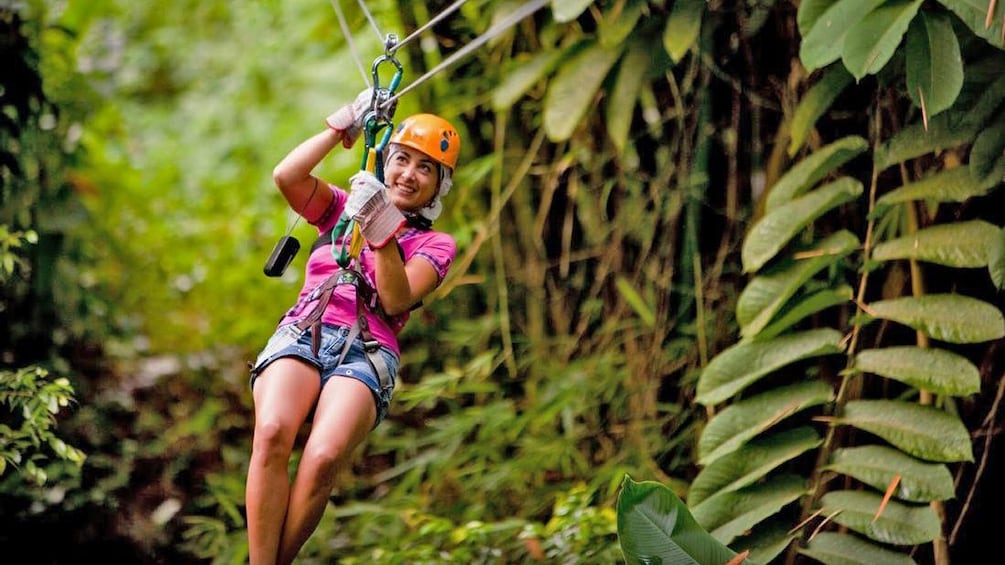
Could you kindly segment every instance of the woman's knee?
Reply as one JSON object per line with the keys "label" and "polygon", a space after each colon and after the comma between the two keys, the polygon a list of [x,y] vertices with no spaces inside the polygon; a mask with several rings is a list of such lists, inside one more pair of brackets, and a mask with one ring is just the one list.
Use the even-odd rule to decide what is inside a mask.
{"label": "woman's knee", "polygon": [[291,453],[297,430],[277,420],[258,420],[255,425],[253,440],[253,450],[263,455],[270,456],[287,455]]}

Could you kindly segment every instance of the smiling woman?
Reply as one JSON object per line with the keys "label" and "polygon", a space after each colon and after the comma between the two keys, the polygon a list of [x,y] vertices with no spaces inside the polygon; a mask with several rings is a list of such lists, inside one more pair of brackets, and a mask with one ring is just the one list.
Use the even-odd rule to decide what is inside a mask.
{"label": "smiling woman", "polygon": [[[255,409],[254,436],[246,487],[249,553],[252,564],[290,563],[314,531],[324,513],[339,467],[347,463],[356,446],[385,419],[395,386],[401,354],[397,338],[415,307],[442,282],[456,255],[456,243],[450,235],[431,229],[442,209],[441,197],[449,190],[460,149],[460,137],[448,120],[427,113],[405,119],[391,137],[382,171],[387,183],[365,169],[352,177],[349,193],[316,177],[312,172],[339,143],[349,149],[367,126],[378,99],[369,88],[325,119],[326,128],[295,147],[274,169],[274,181],[293,210],[324,234],[331,232],[330,240],[314,248],[307,262],[304,283],[296,302],[282,317],[278,327],[252,367],[251,378]],[[299,429],[310,418],[311,427],[292,484],[286,474]],[[357,233],[337,229],[347,218],[356,223],[367,245],[345,258],[336,251]]]}

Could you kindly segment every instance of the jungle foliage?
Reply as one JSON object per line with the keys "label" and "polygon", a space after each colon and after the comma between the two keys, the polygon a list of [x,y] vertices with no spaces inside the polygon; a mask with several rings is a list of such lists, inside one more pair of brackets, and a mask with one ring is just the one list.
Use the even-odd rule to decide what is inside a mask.
{"label": "jungle foliage", "polygon": [[[430,108],[458,123],[464,142],[462,162],[440,226],[456,235],[461,252],[447,280],[403,333],[403,369],[390,416],[373,434],[340,481],[322,525],[303,551],[305,563],[682,562],[946,563],[972,557],[981,528],[977,493],[987,480],[1005,369],[1001,288],[1005,285],[1005,78],[1005,5],[943,0],[830,0],[721,2],[694,0],[554,1],[404,96],[397,115]],[[4,289],[3,370],[39,364],[67,376],[78,397],[55,438],[86,453],[79,473],[57,456],[37,485],[0,482],[3,542],[48,560],[128,554],[132,562],[244,562],[243,483],[252,423],[245,368],[298,288],[302,255],[280,280],[260,274],[274,240],[287,230],[310,242],[310,227],[294,223],[271,184],[271,166],[363,86],[352,51],[368,61],[382,52],[382,37],[358,6],[344,2],[355,44],[343,37],[329,2],[33,0],[0,10],[12,32],[4,50],[20,57],[18,85],[37,85],[20,115],[8,109],[14,91],[5,80],[4,114],[32,117],[2,132],[14,166],[3,170],[3,220],[10,234],[38,233],[38,243],[17,239]],[[400,52],[408,84],[484,33],[523,2],[471,1]],[[407,37],[449,3],[365,2],[381,30]],[[331,155],[318,173],[337,182],[350,176],[359,161],[352,151]]]}

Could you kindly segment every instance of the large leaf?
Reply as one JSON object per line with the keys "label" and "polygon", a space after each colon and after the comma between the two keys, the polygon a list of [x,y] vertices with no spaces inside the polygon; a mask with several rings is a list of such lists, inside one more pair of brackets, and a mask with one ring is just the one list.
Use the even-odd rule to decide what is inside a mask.
{"label": "large leaf", "polygon": [[954,109],[935,116],[926,126],[921,120],[902,129],[878,147],[874,158],[876,167],[880,170],[915,157],[972,142],[1000,105],[1005,95],[1005,73],[1001,73],[994,81],[988,84],[979,84],[971,86],[979,91],[976,102],[967,108]]}
{"label": "large leaf", "polygon": [[776,563],[775,559],[801,534],[800,530],[794,530],[791,523],[782,516],[775,516],[758,524],[743,536],[730,543],[730,547],[739,552],[749,551],[748,557],[751,562],[763,564]]}
{"label": "large leaf", "polygon": [[713,405],[726,400],[765,376],[799,360],[826,355],[841,353],[843,334],[832,328],[819,328],[798,333],[786,335],[764,342],[741,342],[724,350],[711,360],[700,376],[697,384],[695,402],[706,405]]}
{"label": "large leaf", "polygon": [[849,402],[844,408],[843,413],[835,421],[839,424],[848,425],[870,432],[909,454],[924,460],[940,462],[973,461],[970,437],[967,429],[958,417],[933,407],[895,400],[858,400]]}
{"label": "large leaf", "polygon": [[989,251],[989,274],[992,281],[999,290],[1005,289],[1005,227],[999,231],[999,233]]}
{"label": "large leaf", "polygon": [[974,177],[980,180],[995,183],[999,183],[1005,180],[1005,175],[1000,164],[1005,158],[1005,110],[1003,110],[977,137],[971,150],[968,164]]}
{"label": "large leaf", "polygon": [[836,3],[836,0],[804,0],[798,3],[797,12],[797,22],[798,30],[801,36],[805,37],[823,14],[833,5]]}
{"label": "large leaf", "polygon": [[577,18],[592,4],[592,0],[551,0],[551,9],[553,19],[557,22],[563,23],[571,21]]}
{"label": "large leaf", "polygon": [[811,154],[793,166],[771,187],[766,196],[765,209],[770,210],[804,193],[814,186],[817,182],[848,161],[862,153],[868,148],[868,142],[860,136],[847,136],[816,150]]}
{"label": "large leaf", "polygon": [[690,565],[725,564],[737,554],[715,539],[696,522],[688,508],[670,489],[659,483],[651,481],[636,482],[626,475],[622,483],[617,502],[617,520],[619,540],[627,565],[639,565],[660,563],[664,565]]}
{"label": "large leaf", "polygon": [[737,491],[721,492],[692,507],[692,512],[697,522],[710,531],[714,538],[727,544],[765,519],[778,513],[780,509],[796,500],[807,492],[806,478],[790,475],[784,475]]}
{"label": "large leaf", "polygon": [[494,110],[501,111],[509,108],[533,86],[548,75],[565,55],[565,50],[544,50],[533,55],[519,54],[510,67],[508,72],[504,73],[504,81],[492,90],[492,106]]}
{"label": "large leaf", "polygon": [[1005,319],[999,309],[993,305],[978,299],[956,294],[932,294],[915,297],[909,296],[879,301],[869,304],[867,311],[870,316],[899,322],[923,333],[929,337],[952,343],[977,343],[997,339],[1005,335]]}
{"label": "large leaf", "polygon": [[831,471],[849,476],[871,486],[881,492],[886,492],[890,484],[897,479],[897,486],[893,493],[895,497],[910,502],[928,502],[936,500],[946,500],[955,497],[955,490],[952,476],[948,468],[943,463],[926,463],[909,456],[901,451],[890,447],[879,445],[867,445],[858,447],[838,449],[832,454],[830,462],[824,468]]}
{"label": "large leaf", "polygon": [[963,64],[959,43],[947,13],[924,10],[912,22],[906,37],[906,82],[909,96],[916,106],[923,108],[929,117],[948,109],[956,100],[962,88],[964,79]]}
{"label": "large leaf", "polygon": [[881,261],[896,259],[913,259],[958,268],[975,268],[988,266],[988,252],[1000,230],[994,225],[982,220],[973,220],[932,226],[918,231],[916,233],[878,244],[873,251],[872,258]]}
{"label": "large leaf", "polygon": [[830,402],[834,397],[834,393],[830,386],[823,382],[814,380],[808,380],[768,391],[728,406],[710,420],[703,431],[698,443],[699,465],[708,465],[717,459],[738,449],[748,441],[787,418],[809,407]]}
{"label": "large leaf", "polygon": [[702,19],[707,3],[703,0],[674,0],[663,36],[663,46],[674,62],[679,62],[696,43],[700,32]]}
{"label": "large leaf", "polygon": [[820,532],[811,539],[806,547],[798,551],[826,565],[912,565],[916,563],[909,555],[876,545],[852,535],[829,532]]}
{"label": "large leaf", "polygon": [[[936,203],[943,202],[963,202],[971,198],[982,196],[986,194],[999,183],[990,174],[986,179],[977,178],[969,166],[958,166],[951,169],[940,171],[918,181],[904,185],[885,194],[877,200],[877,207],[886,207],[894,204],[919,200],[923,200]],[[1005,174],[1005,158],[998,163],[994,170],[1000,174]]]}
{"label": "large leaf", "polygon": [[862,193],[863,188],[861,182],[848,177],[844,177],[770,210],[757,221],[744,241],[741,253],[744,272],[756,272],[771,259],[802,229],[830,210],[853,199]]}
{"label": "large leaf", "polygon": [[955,396],[963,396],[977,393],[980,389],[980,373],[970,360],[958,354],[942,349],[911,346],[896,346],[892,347],[862,350],[856,355],[853,370],[860,373],[870,373],[902,382],[916,388],[940,394]]}
{"label": "large leaf", "polygon": [[800,297],[787,305],[785,310],[767,326],[756,335],[758,340],[767,340],[783,333],[800,321],[812,315],[832,307],[848,303],[853,298],[853,289],[848,285],[841,285],[834,288],[826,288],[812,293],[804,297]]}
{"label": "large leaf", "polygon": [[[939,3],[949,8],[968,26],[973,33],[983,38],[993,45],[1001,49],[1005,48],[1005,40],[1003,40],[1003,26],[1005,26],[1005,4],[999,1],[995,3],[976,0],[939,0]],[[986,25],[988,8],[993,5],[995,9],[991,16],[990,25]]]}
{"label": "large leaf", "polygon": [[544,102],[544,126],[549,139],[554,142],[567,140],[571,137],[577,125],[596,102],[596,96],[602,82],[621,53],[621,47],[610,48],[595,44],[586,48],[560,69],[549,85]]}
{"label": "large leaf", "polygon": [[824,495],[821,500],[822,515],[834,515],[833,520],[838,523],[877,541],[898,545],[915,545],[929,542],[937,538],[941,533],[941,523],[934,511],[929,505],[915,506],[908,505],[892,500],[888,501],[880,514],[879,509],[883,501],[881,495],[863,491],[832,491]]}
{"label": "large leaf", "polygon": [[599,25],[598,34],[602,45],[611,46],[625,42],[637,28],[645,4],[645,0],[629,0],[621,10],[605,11]]}
{"label": "large leaf", "polygon": [[806,282],[813,278],[817,273],[837,263],[853,251],[859,248],[860,242],[854,234],[845,230],[841,230],[818,242],[813,246],[798,253],[800,259],[787,259],[778,265],[763,271],[752,279],[743,290],[737,301],[736,312],[742,335],[746,338],[752,338],[758,335]]}
{"label": "large leaf", "polygon": [[623,152],[626,146],[640,90],[648,68],[651,63],[651,56],[648,47],[639,42],[632,42],[619,66],[617,77],[606,105],[606,117],[608,135],[619,153]]}
{"label": "large leaf", "polygon": [[790,126],[790,140],[788,148],[788,154],[793,157],[802,147],[814,128],[817,121],[831,106],[837,98],[852,81],[852,77],[842,65],[834,65],[825,71],[819,80],[802,96],[794,113]]}
{"label": "large leaf", "polygon": [[[862,19],[867,14],[883,3],[884,0],[837,0],[813,21],[813,25],[804,35],[800,44],[800,59],[808,71],[821,68],[835,61],[840,57],[847,32],[855,27]],[[801,20],[808,21],[808,17]]]}
{"label": "large leaf", "polygon": [[799,427],[753,439],[750,443],[704,467],[692,482],[688,492],[687,502],[692,508],[715,493],[733,491],[740,489],[760,480],[771,470],[803,453],[820,445],[822,441],[816,431],[808,427]]}
{"label": "large leaf", "polygon": [[887,0],[868,14],[854,27],[848,30],[842,49],[842,61],[857,80],[880,71],[892,57],[921,5],[922,0]]}

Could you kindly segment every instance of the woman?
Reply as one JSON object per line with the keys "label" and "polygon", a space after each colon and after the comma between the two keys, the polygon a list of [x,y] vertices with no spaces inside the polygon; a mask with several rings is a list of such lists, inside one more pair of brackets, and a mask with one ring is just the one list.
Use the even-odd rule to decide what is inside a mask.
{"label": "woman", "polygon": [[[318,525],[326,507],[338,466],[348,463],[353,450],[386,415],[399,362],[398,335],[414,307],[443,280],[457,252],[452,236],[430,229],[442,208],[441,199],[449,190],[460,147],[460,137],[448,121],[427,113],[406,118],[395,130],[385,151],[384,174],[386,186],[370,173],[361,172],[354,176],[348,193],[313,176],[312,171],[339,142],[349,149],[358,137],[372,97],[369,90],[325,119],[327,127],[292,150],[274,169],[274,181],[290,206],[323,234],[330,231],[344,212],[357,222],[365,244],[350,269],[343,269],[336,260],[342,241],[315,248],[307,261],[305,281],[296,304],[283,316],[278,329],[253,366],[251,381],[255,410],[255,427],[246,488],[250,564],[290,563]],[[311,426],[294,479],[291,484],[287,471],[298,430],[309,417]]]}

